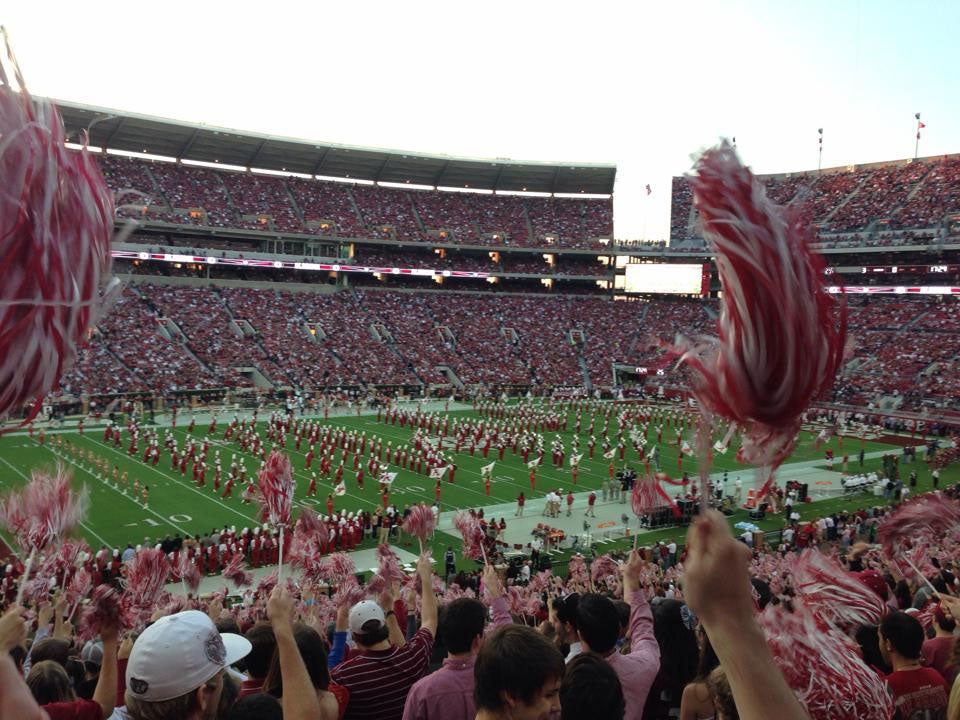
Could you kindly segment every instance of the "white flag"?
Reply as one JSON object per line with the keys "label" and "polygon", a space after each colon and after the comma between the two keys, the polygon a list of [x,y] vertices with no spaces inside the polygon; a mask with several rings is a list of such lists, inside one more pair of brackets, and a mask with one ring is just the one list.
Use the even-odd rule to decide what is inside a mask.
{"label": "white flag", "polygon": [[693,448],[691,446],[688,441],[683,441],[681,445],[681,452],[686,455],[690,456],[694,454]]}
{"label": "white flag", "polygon": [[398,473],[394,472],[384,472],[379,476],[379,481],[384,483],[391,486],[396,478]]}
{"label": "white flag", "polygon": [[727,447],[722,441],[718,440],[718,441],[714,443],[713,447],[714,451],[721,455],[727,453]]}
{"label": "white flag", "polygon": [[334,490],[334,494],[338,496],[342,496],[346,494],[346,488],[345,483],[341,481],[338,485],[335,486]]}
{"label": "white flag", "polygon": [[445,475],[449,466],[439,466],[431,469],[430,474],[431,479],[442,479]]}
{"label": "white flag", "polygon": [[532,460],[527,463],[527,467],[532,469],[535,468],[540,465],[541,461],[540,458],[535,458],[537,459]]}
{"label": "white flag", "polygon": [[574,467],[578,465],[581,458],[582,458],[582,454],[577,454],[571,456],[569,460],[570,467]]}
{"label": "white flag", "polygon": [[614,449],[612,449],[605,453],[604,454],[604,458],[609,459],[614,459],[616,452]]}
{"label": "white flag", "polygon": [[492,475],[492,473],[496,463],[492,462],[489,464],[481,467],[481,476],[486,477]]}

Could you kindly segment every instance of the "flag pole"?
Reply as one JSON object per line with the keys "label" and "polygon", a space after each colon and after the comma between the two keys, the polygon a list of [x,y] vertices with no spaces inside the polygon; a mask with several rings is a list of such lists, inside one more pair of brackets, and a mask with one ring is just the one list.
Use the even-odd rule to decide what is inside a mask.
{"label": "flag pole", "polygon": [[818,140],[819,147],[818,164],[818,176],[821,171],[822,161],[823,139],[823,129],[821,126],[818,130],[819,139]]}
{"label": "flag pole", "polygon": [[921,113],[917,112],[919,113],[915,113],[915,118],[917,121],[917,126],[915,146],[915,151],[914,160],[918,160],[918,148],[920,136],[920,121]]}

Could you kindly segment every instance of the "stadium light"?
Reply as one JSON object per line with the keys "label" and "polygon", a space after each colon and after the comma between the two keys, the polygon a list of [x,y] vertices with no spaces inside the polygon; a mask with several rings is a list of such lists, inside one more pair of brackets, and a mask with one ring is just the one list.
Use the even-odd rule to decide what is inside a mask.
{"label": "stadium light", "polygon": [[143,152],[134,152],[110,148],[108,148],[105,154],[138,159],[145,160],[149,160],[170,163],[176,163],[176,158],[168,156],[159,155]]}
{"label": "stadium light", "polygon": [[[85,149],[85,146],[81,144],[70,142],[65,142],[64,144],[66,148],[73,150],[81,150]],[[93,153],[103,153],[104,151],[101,147],[95,146],[87,146],[86,149]]]}

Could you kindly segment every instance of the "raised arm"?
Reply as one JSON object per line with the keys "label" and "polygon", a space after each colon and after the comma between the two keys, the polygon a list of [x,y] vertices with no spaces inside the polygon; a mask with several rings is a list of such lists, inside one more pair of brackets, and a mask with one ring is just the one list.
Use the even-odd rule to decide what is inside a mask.
{"label": "raised arm", "polygon": [[654,634],[654,627],[651,609],[645,593],[640,587],[640,578],[644,563],[638,551],[634,549],[622,567],[624,601],[628,603],[631,609],[628,632],[631,639],[631,656],[638,655],[648,656],[658,660],[660,656],[659,646]]}
{"label": "raised arm", "polygon": [[484,569],[483,577],[485,592],[492,610],[492,621],[487,627],[488,632],[500,626],[512,623],[512,618],[505,598],[501,581],[496,569],[488,563]]}
{"label": "raised arm", "polygon": [[750,551],[745,545],[734,540],[724,518],[716,511],[710,510],[695,521],[687,535],[688,558],[685,567],[685,598],[707,632],[728,680],[741,720],[769,720],[772,708],[776,708],[777,720],[809,720],[809,716],[794,695],[776,664],[759,625],[755,620],[748,569]]}
{"label": "raised arm", "polygon": [[118,655],[118,643],[119,627],[101,627],[101,636],[103,643],[102,663],[99,678],[92,699],[100,705],[103,720],[109,717],[113,712],[117,699]]}
{"label": "raised arm", "polygon": [[332,720],[325,717],[316,690],[313,686],[308,672],[295,640],[292,625],[293,601],[284,587],[278,585],[273,591],[268,602],[267,611],[275,634],[283,688],[282,703],[283,716],[285,720]]}
{"label": "raised arm", "polygon": [[434,638],[436,636],[438,621],[437,601],[433,589],[431,560],[429,555],[424,554],[419,557],[417,565],[417,571],[420,577],[422,586],[421,593],[421,628],[427,629]]}

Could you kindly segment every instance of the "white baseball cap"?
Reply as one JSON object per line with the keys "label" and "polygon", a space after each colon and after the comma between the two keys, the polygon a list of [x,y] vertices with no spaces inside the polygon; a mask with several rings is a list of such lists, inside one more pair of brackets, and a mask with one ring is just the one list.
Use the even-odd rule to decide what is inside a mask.
{"label": "white baseball cap", "polygon": [[126,672],[127,688],[135,698],[151,702],[159,702],[176,698],[198,688],[226,667],[245,657],[251,650],[251,643],[239,634],[219,633],[207,614],[194,610],[188,610],[161,618],[145,630],[136,641],[130,655]]}
{"label": "white baseball cap", "polygon": [[349,627],[352,633],[359,634],[363,632],[363,626],[368,622],[372,620],[377,620],[381,625],[385,623],[385,615],[381,607],[377,602],[369,600],[364,600],[354,605],[349,612]]}

